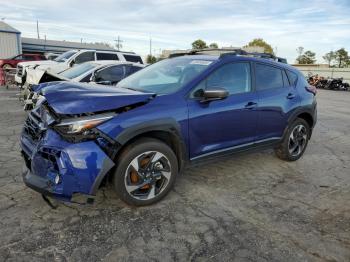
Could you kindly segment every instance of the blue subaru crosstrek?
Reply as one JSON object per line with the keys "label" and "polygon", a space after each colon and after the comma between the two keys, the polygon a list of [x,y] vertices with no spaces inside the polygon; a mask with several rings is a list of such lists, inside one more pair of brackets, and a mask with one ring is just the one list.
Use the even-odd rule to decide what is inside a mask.
{"label": "blue subaru crosstrek", "polygon": [[308,85],[303,75],[294,67],[267,59],[232,53],[227,53],[220,56],[200,55],[187,55],[164,60],[147,67],[120,82],[116,88],[97,86],[79,83],[61,83],[52,88],[48,87],[41,90],[42,98],[26,119],[21,139],[21,147],[26,166],[23,176],[26,185],[48,197],[66,201],[78,202],[82,200],[91,202],[101,184],[112,180],[117,193],[122,200],[131,205],[145,205],[157,202],[165,196],[173,187],[176,177],[186,164],[216,156],[258,148],[273,147],[278,157],[284,160],[291,161],[297,160],[303,155],[315,124],[317,115],[315,93],[314,88]]}

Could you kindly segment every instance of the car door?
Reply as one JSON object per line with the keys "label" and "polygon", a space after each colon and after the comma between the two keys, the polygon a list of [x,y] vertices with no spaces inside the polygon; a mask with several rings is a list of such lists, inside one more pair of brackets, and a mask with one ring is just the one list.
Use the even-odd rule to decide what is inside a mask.
{"label": "car door", "polygon": [[261,140],[278,139],[282,137],[284,130],[287,125],[288,116],[291,108],[297,107],[299,103],[299,99],[297,91],[295,87],[295,83],[290,83],[284,69],[269,64],[259,63],[255,64],[256,87],[258,98],[258,105],[257,109],[259,113],[258,122],[257,140]]}
{"label": "car door", "polygon": [[[197,86],[193,91],[188,101],[189,117],[189,127],[190,155],[192,159],[231,149],[254,142],[256,134],[257,120],[257,113],[255,109],[257,102],[256,94],[252,91],[251,70],[251,66],[249,62],[232,62],[221,66],[212,73]],[[222,100],[207,102],[202,101],[200,94],[204,89],[217,87],[224,88],[229,92],[229,96]]]}

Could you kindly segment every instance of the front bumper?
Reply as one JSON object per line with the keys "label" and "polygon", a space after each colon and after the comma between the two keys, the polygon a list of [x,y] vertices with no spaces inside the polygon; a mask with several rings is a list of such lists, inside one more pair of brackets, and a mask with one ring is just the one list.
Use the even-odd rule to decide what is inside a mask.
{"label": "front bumper", "polygon": [[23,85],[22,81],[22,77],[17,74],[15,76],[15,81],[16,83],[21,85],[22,83]]}
{"label": "front bumper", "polygon": [[110,159],[95,141],[90,141],[79,143],[70,143],[62,139],[55,131],[48,129],[37,139],[33,139],[27,132],[23,132],[20,141],[20,143],[27,170],[23,174],[24,183],[29,187],[38,192],[44,195],[50,196],[63,201],[74,201],[74,197],[83,195],[87,197],[95,195],[100,184],[103,179],[108,172],[114,166],[114,162]]}

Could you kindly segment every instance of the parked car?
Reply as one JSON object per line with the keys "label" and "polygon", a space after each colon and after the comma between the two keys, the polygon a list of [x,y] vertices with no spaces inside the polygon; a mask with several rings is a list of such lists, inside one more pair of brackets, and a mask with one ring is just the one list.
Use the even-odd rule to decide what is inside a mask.
{"label": "parked car", "polygon": [[46,59],[49,60],[53,60],[57,58],[59,55],[60,57],[60,54],[54,53],[49,53],[45,54]]}
{"label": "parked car", "polygon": [[85,62],[91,61],[106,60],[123,61],[136,62],[143,63],[141,57],[133,53],[126,52],[110,51],[83,50],[82,50],[71,50],[64,53],[60,56],[53,60],[50,60],[38,62],[25,62],[17,64],[17,71],[15,79],[19,85],[23,85],[26,81],[28,68],[37,68],[43,70],[49,70],[54,73],[58,73],[63,71],[75,65],[81,64]]}
{"label": "parked car", "polygon": [[[36,76],[36,79],[27,79],[28,85],[24,93],[25,95],[26,93],[25,100],[24,110],[31,110],[35,105],[41,90],[49,86],[53,88],[63,81],[82,82],[92,82],[105,85],[115,85],[124,78],[144,68],[144,64],[116,61],[102,61],[87,62],[68,69],[60,73],[56,74],[49,71],[37,70],[27,76]],[[27,70],[30,72],[31,68]]]}
{"label": "parked car", "polygon": [[46,60],[46,57],[40,54],[21,54],[10,58],[4,59],[0,59],[0,68],[7,69],[12,68],[16,68],[18,63],[26,61],[35,61]]}
{"label": "parked car", "polygon": [[119,82],[115,88],[97,87],[87,84],[66,82],[61,84],[59,88],[42,90],[43,98],[29,115],[25,123],[20,143],[27,170],[23,176],[25,184],[46,196],[65,201],[76,201],[77,197],[85,196],[90,203],[103,181],[112,181],[119,197],[128,204],[140,206],[155,203],[164,197],[173,187],[176,177],[186,164],[193,163],[213,157],[259,148],[272,147],[280,159],[294,161],[300,158],[305,151],[317,119],[315,88],[309,85],[301,73],[295,68],[289,65],[261,58],[238,55],[230,53],[219,56],[191,55],[162,60],[141,70]]}

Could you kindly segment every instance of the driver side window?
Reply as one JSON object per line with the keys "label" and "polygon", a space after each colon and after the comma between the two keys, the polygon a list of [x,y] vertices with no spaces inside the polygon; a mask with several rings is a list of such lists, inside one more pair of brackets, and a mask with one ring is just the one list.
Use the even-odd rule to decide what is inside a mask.
{"label": "driver side window", "polygon": [[250,64],[247,62],[239,62],[235,63],[229,63],[222,66],[217,69],[212,73],[197,86],[194,91],[192,97],[200,97],[204,89],[211,88],[223,88],[227,90],[230,95],[235,94],[250,92],[251,90],[251,75]]}

